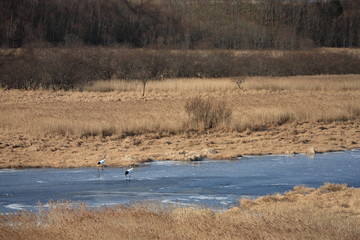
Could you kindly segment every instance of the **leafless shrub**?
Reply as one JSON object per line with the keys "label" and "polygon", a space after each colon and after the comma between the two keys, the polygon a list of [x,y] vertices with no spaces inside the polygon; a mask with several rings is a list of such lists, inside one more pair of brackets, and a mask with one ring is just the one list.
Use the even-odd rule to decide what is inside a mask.
{"label": "leafless shrub", "polygon": [[326,183],[318,189],[318,192],[321,193],[335,192],[344,190],[348,189],[348,188],[347,184],[336,184],[330,183]]}
{"label": "leafless shrub", "polygon": [[38,88],[41,83],[40,78],[42,70],[41,65],[39,61],[35,56],[33,50],[26,50],[22,55],[18,55],[13,53],[8,54],[5,58],[4,63],[0,68],[1,82],[1,86],[7,89],[23,89],[25,90]]}
{"label": "leafless shrub", "polygon": [[232,113],[232,109],[226,105],[226,103],[222,101],[217,101],[213,99],[203,99],[199,97],[194,98],[190,99],[186,102],[185,106],[185,110],[189,116],[191,123],[201,129],[210,129],[215,128],[221,126],[225,127],[230,122]]}
{"label": "leafless shrub", "polygon": [[243,83],[245,82],[246,78],[245,76],[237,76],[239,77],[235,77],[231,78],[231,81],[235,83],[240,90],[243,90]]}
{"label": "leafless shrub", "polygon": [[0,81],[2,86],[6,88],[14,88],[27,89],[40,87],[66,90],[74,88],[81,88],[96,79],[108,80],[114,77],[127,80],[142,80],[144,94],[148,81],[167,78],[187,78],[194,77],[209,78],[230,77],[235,78],[239,88],[244,82],[239,81],[244,76],[285,76],[331,74],[360,74],[360,57],[356,54],[352,54],[348,52],[318,51],[299,51],[285,52],[281,51],[273,52],[269,51],[257,52],[238,52],[221,50],[213,51],[179,51],[119,48],[95,48],[76,48],[66,49],[57,48],[53,49],[41,49],[36,51],[25,51],[17,55],[2,55],[0,67]]}
{"label": "leafless shrub", "polygon": [[101,49],[96,48],[95,50],[90,49],[88,54],[90,55],[88,58],[91,66],[94,70],[97,79],[107,80],[112,79],[115,75],[117,71],[117,61],[116,63],[117,58],[116,54],[115,54],[111,51],[107,51],[107,52]]}
{"label": "leafless shrub", "polygon": [[75,51],[67,50],[63,52],[59,52],[55,54],[50,54],[46,55],[43,62],[44,68],[45,73],[47,73],[48,77],[47,81],[43,83],[43,87],[47,88],[51,88],[55,90],[68,90],[76,88],[82,90],[85,86],[88,83],[95,79],[95,75],[91,66],[86,60],[82,57],[81,52]]}
{"label": "leafless shrub", "polygon": [[60,51],[44,51],[40,53],[36,53],[31,49],[25,49],[22,53],[8,56],[4,64],[0,69],[1,76],[0,80],[1,86],[7,89],[32,89],[41,88],[59,90],[59,89],[66,90],[72,89],[74,88],[81,89],[88,83],[95,79],[95,75],[90,65],[79,51],[66,50]]}
{"label": "leafless shrub", "polygon": [[199,65],[201,62],[201,57],[199,54],[195,54],[185,51],[181,53],[174,54],[170,65],[173,69],[172,71],[174,75],[174,77],[186,78],[193,77],[201,77],[201,69]]}

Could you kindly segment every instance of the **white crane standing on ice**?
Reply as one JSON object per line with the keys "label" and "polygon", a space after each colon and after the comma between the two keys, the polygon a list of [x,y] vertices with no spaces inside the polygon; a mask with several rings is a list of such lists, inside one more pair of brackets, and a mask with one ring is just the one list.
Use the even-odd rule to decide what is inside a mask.
{"label": "white crane standing on ice", "polygon": [[130,168],[125,171],[125,179],[126,179],[130,180],[131,176],[130,178],[131,175],[130,175],[133,170],[133,167]]}
{"label": "white crane standing on ice", "polygon": [[101,160],[97,162],[99,163],[97,163],[99,167],[104,168],[104,165],[107,160],[106,161],[106,156],[103,156],[105,157]]}
{"label": "white crane standing on ice", "polygon": [[[107,162],[106,155],[104,155],[103,159],[97,162],[98,168],[98,173],[99,173],[98,177],[100,178],[104,169],[105,165],[106,160]],[[101,174],[100,171],[100,167],[101,169]]]}

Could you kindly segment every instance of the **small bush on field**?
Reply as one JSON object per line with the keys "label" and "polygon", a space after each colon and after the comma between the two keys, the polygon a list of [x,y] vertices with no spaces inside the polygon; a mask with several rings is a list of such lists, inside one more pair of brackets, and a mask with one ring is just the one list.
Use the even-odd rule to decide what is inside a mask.
{"label": "small bush on field", "polygon": [[185,107],[186,112],[189,116],[191,124],[200,129],[207,129],[216,128],[220,126],[224,127],[230,123],[232,113],[232,109],[226,105],[226,103],[222,101],[217,101],[213,99],[201,99],[199,96],[194,98],[190,99],[186,102]]}
{"label": "small bush on field", "polygon": [[336,191],[346,190],[348,188],[347,184],[338,184],[326,183],[318,189],[319,193],[338,192]]}

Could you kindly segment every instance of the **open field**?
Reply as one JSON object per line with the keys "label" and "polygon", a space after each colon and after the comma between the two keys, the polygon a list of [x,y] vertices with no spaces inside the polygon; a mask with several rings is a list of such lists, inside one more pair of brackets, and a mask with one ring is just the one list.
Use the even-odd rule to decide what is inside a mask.
{"label": "open field", "polygon": [[[97,83],[85,91],[22,91],[18,90],[2,91],[0,97],[0,167],[72,167],[93,166],[104,155],[108,156],[108,166],[122,166],[152,160],[189,160],[199,157],[222,159],[247,154],[288,154],[306,152],[313,148],[320,152],[360,148],[360,75],[325,75],[281,78],[249,78],[242,84],[243,90],[238,89],[235,83],[226,78],[218,79],[175,79],[148,83],[145,97],[141,97],[141,84],[118,82]],[[202,128],[191,121],[185,109],[186,103],[195,97],[220,101],[232,110],[230,121],[209,129]]]}
{"label": "open field", "polygon": [[106,208],[92,209],[84,205],[52,203],[49,209],[41,209],[38,215],[32,212],[22,212],[0,216],[0,239],[7,239],[161,239],[345,239],[354,240],[360,238],[360,189],[349,188],[345,185],[326,184],[317,189],[298,186],[286,193],[261,197],[251,201],[246,199],[242,200],[239,207],[235,207],[225,211],[218,212],[205,209],[165,207],[156,203],[147,203],[139,205],[129,206],[120,205]]}

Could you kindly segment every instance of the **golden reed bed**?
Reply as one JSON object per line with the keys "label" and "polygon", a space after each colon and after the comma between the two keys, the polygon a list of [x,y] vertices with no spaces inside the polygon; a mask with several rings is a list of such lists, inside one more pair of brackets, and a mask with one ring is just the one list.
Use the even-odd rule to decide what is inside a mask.
{"label": "golden reed bed", "polygon": [[[360,147],[360,75],[324,75],[275,78],[246,78],[240,90],[232,79],[173,79],[161,81],[151,81],[147,84],[146,93],[142,98],[142,85],[136,82],[112,81],[100,81],[82,91],[22,91],[16,90],[2,91],[0,97],[0,167],[69,167],[94,166],[98,159],[107,154],[109,166],[122,166],[154,159],[159,160],[188,160],[197,156],[221,159],[234,157],[245,154],[270,154],[306,152],[311,148],[322,151],[346,150]],[[202,129],[191,121],[184,105],[195,97],[223,102],[232,112],[230,120],[220,124],[212,129]]]}
{"label": "golden reed bed", "polygon": [[243,198],[239,207],[235,207],[225,211],[217,212],[205,209],[167,207],[155,203],[127,206],[122,205],[92,209],[82,204],[77,205],[62,203],[50,203],[50,209],[44,208],[38,214],[31,212],[20,212],[7,215],[0,215],[0,239],[89,239],[245,239],[299,239],[356,240],[360,238],[360,190],[341,185],[326,184],[317,189],[297,186],[290,192],[261,197],[252,201]]}

